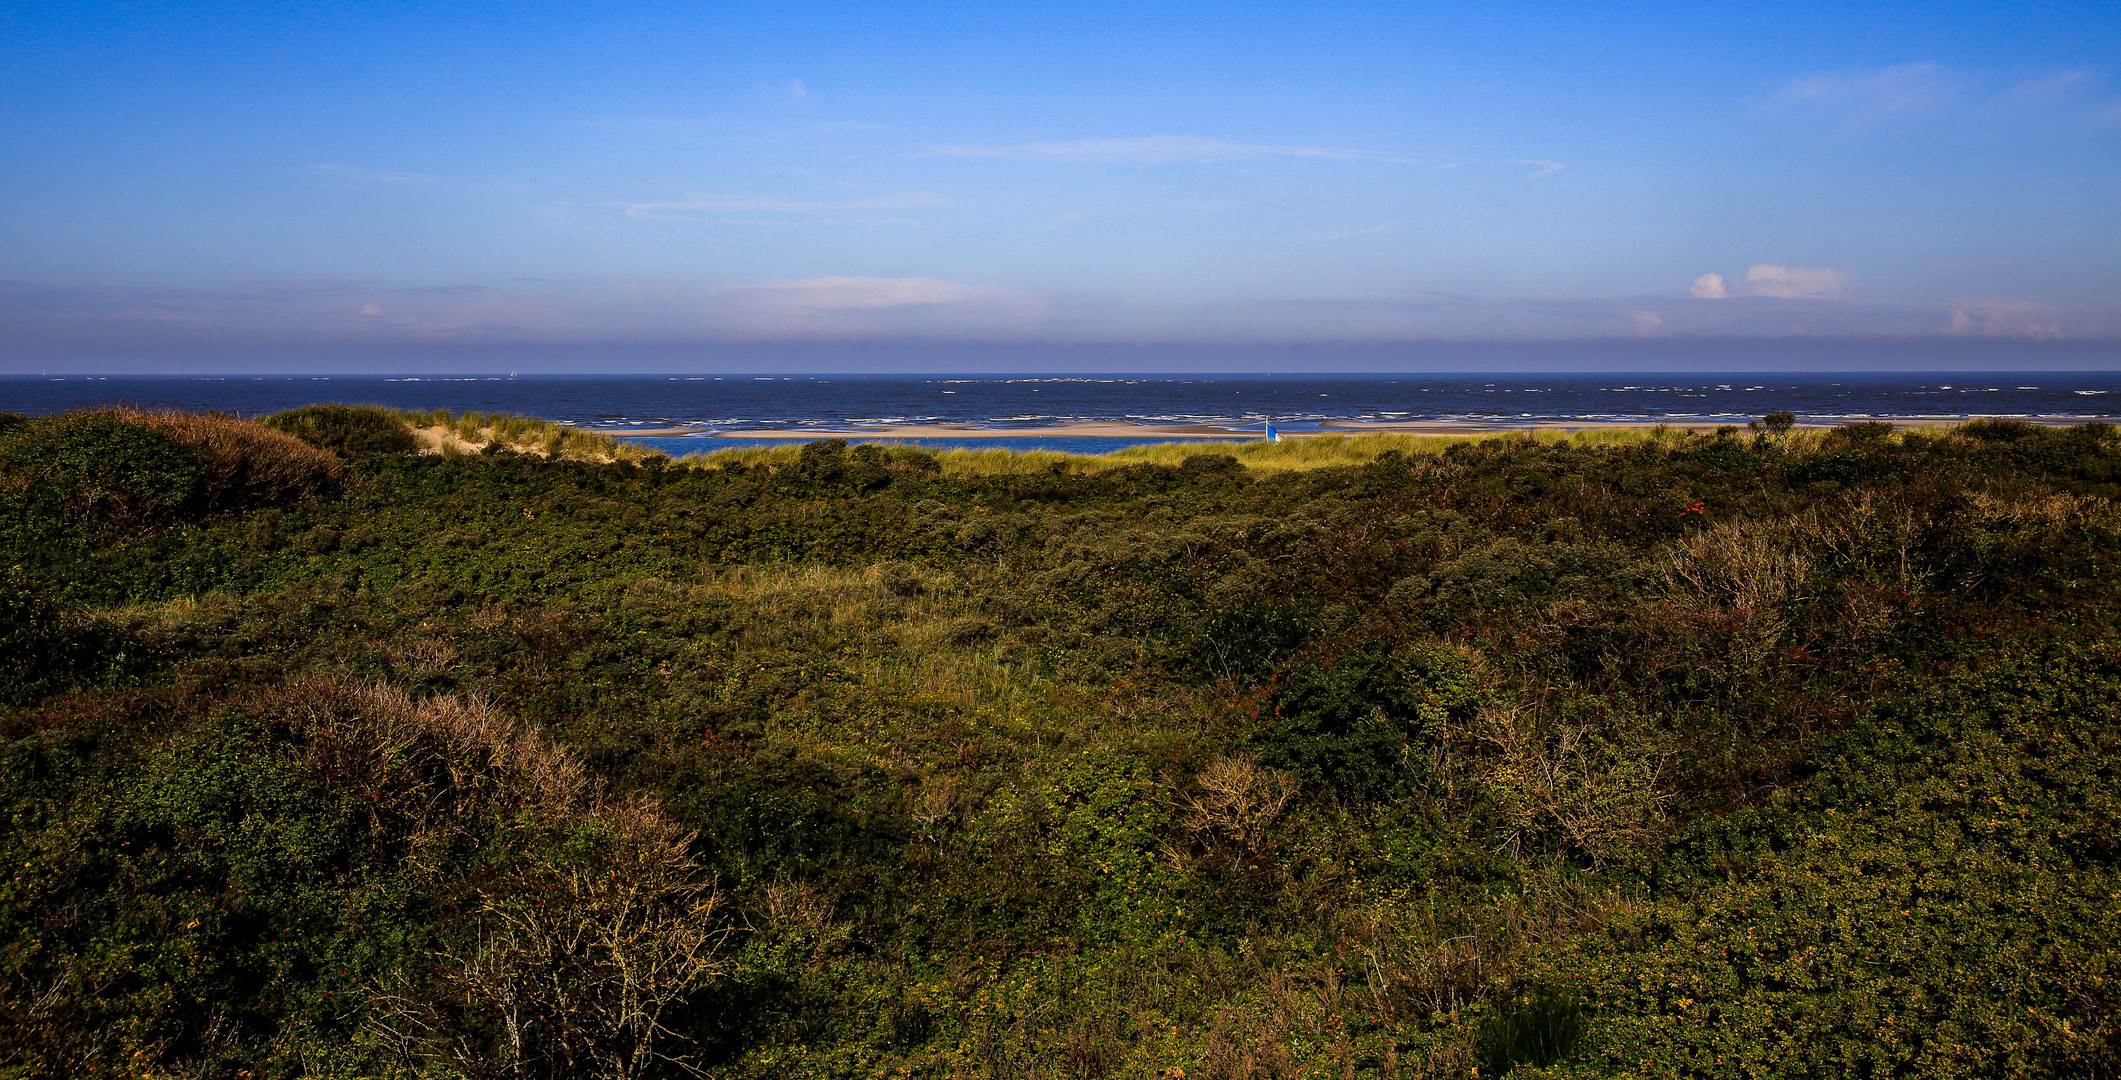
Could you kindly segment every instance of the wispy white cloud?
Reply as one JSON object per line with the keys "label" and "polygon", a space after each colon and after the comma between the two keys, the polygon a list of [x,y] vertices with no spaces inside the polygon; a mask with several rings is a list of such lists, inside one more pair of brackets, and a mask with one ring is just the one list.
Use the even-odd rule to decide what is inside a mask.
{"label": "wispy white cloud", "polygon": [[1363,237],[1396,230],[1404,227],[1406,222],[1387,222],[1366,227],[1308,239],[1298,242],[1299,245],[1321,244]]}
{"label": "wispy white cloud", "polygon": [[1069,164],[1167,165],[1176,164],[1208,164],[1275,159],[1311,159],[1426,166],[1440,170],[1461,168],[1473,164],[1525,166],[1532,170],[1526,179],[1541,177],[1566,169],[1565,163],[1547,159],[1517,158],[1482,158],[1444,159],[1339,147],[1239,143],[1211,137],[1180,135],[1146,136],[1034,142],[1003,146],[975,145],[943,145],[930,150],[932,156]]}
{"label": "wispy white cloud", "polygon": [[1567,168],[1565,163],[1543,159],[1505,158],[1481,158],[1446,162],[1435,166],[1439,169],[1454,169],[1461,168],[1469,164],[1516,165],[1529,166],[1534,170],[1525,178],[1532,179],[1548,175]]}
{"label": "wispy white cloud", "polygon": [[[715,221],[734,224],[824,223],[815,221],[762,220],[742,215],[782,215],[806,219],[880,211],[941,208],[956,204],[954,200],[928,192],[906,192],[847,199],[805,200],[771,196],[729,195],[695,195],[673,200],[605,202],[594,205],[621,209],[628,218],[659,221]],[[872,218],[871,223],[914,224],[910,219],[888,218],[880,221]]]}
{"label": "wispy white cloud", "polygon": [[474,285],[388,288],[348,281],[210,289],[94,287],[0,281],[0,338],[28,343],[91,340],[178,344],[220,341],[232,344],[429,342],[490,343],[613,341],[905,340],[1024,339],[1046,327],[1053,304],[1038,292],[929,278],[835,276],[698,286],[666,281],[601,282],[540,289],[498,290]]}
{"label": "wispy white cloud", "polygon": [[827,277],[730,283],[709,288],[709,295],[746,295],[768,298],[811,309],[853,310],[993,301],[1018,295],[1009,290],[931,278],[889,278],[854,276]]}
{"label": "wispy white cloud", "polygon": [[1871,69],[1806,74],[1789,80],[1763,97],[1762,106],[1769,114],[1857,129],[1949,122],[2108,124],[2121,120],[2121,98],[2107,88],[2099,70],[2087,66],[2020,74],[1963,71],[1932,62],[1918,62]]}
{"label": "wispy white cloud", "polygon": [[379,170],[338,163],[321,163],[302,166],[299,170],[310,177],[310,187],[351,188],[389,186],[420,187],[526,192],[533,190],[530,186],[516,183],[479,181],[417,173]]}
{"label": "wispy white cloud", "polygon": [[394,185],[430,185],[444,183],[440,178],[416,173],[383,171],[336,163],[321,163],[304,166],[304,171],[317,178],[320,186],[332,184],[353,185],[389,184]]}
{"label": "wispy white cloud", "polygon": [[1081,223],[1114,220],[1167,219],[1174,217],[1196,219],[1204,218],[1236,208],[1240,204],[1228,201],[1203,199],[1152,198],[1138,201],[1114,201],[1073,207],[1037,225],[1040,230],[1051,231],[1070,227]]}
{"label": "wispy white cloud", "polygon": [[934,148],[931,152],[935,156],[1071,163],[1164,164],[1203,163],[1266,158],[1311,158],[1373,161],[1392,163],[1417,163],[1417,159],[1399,155],[1344,148],[1242,144],[1203,136],[1162,135],[1154,136],[1031,142],[1010,146],[947,145]]}
{"label": "wispy white cloud", "polygon": [[1771,110],[1830,114],[1839,119],[1866,122],[1930,114],[1958,100],[1967,89],[1967,78],[1938,64],[1923,62],[1867,70],[1809,74],[1790,80],[1768,97],[1767,105]]}
{"label": "wispy white cloud", "polygon": [[1689,296],[1698,299],[1719,299],[1729,297],[1729,293],[1722,275],[1715,273],[1706,273],[1694,279],[1689,290]]}

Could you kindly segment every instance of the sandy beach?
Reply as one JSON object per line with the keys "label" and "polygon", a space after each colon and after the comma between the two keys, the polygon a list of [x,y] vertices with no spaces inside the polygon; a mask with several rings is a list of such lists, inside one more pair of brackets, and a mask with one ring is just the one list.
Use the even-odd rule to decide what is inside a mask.
{"label": "sandy beach", "polygon": [[694,436],[747,439],[902,438],[948,438],[953,439],[1067,437],[1118,438],[1259,438],[1262,434],[1257,425],[1246,428],[1199,424],[1149,425],[1118,422],[1087,422],[1036,427],[1000,428],[953,424],[900,425],[833,428],[722,430],[694,427],[638,428],[589,428],[585,429],[612,436],[660,438]]}
{"label": "sandy beach", "polygon": [[[1206,424],[1144,424],[1099,421],[1031,427],[1001,428],[958,424],[933,424],[826,428],[723,430],[701,427],[618,428],[586,427],[582,430],[619,437],[670,438],[691,436],[751,440],[812,440],[834,438],[892,439],[1075,438],[1209,439],[1256,439],[1264,437],[1259,425],[1233,426]],[[1524,423],[1497,423],[1434,421],[1407,422],[1338,420],[1325,422],[1317,429],[1279,431],[1282,438],[1306,438],[1324,435],[1381,433],[1436,436],[1486,434],[1516,431],[1577,431],[1663,427],[1712,432],[1725,422],[1622,421],[1539,421]],[[1905,418],[1894,421],[1900,427],[1957,424],[1961,418]],[[2083,418],[2027,418],[2038,424],[2074,424],[2090,422]],[[1799,424],[1799,428],[1826,428],[1825,424]]]}
{"label": "sandy beach", "polygon": [[[970,439],[993,438],[1029,438],[1256,439],[1264,437],[1259,425],[1238,427],[1204,424],[1140,424],[1120,422],[1083,422],[1037,427],[1001,428],[951,424],[904,425],[837,428],[722,430],[693,427],[636,428],[585,428],[600,434],[624,437],[665,438],[693,436],[750,440],[769,439],[810,440],[833,438]],[[1422,435],[1462,435],[1528,430],[1578,430],[1656,426],[1656,422],[1563,422],[1524,424],[1493,424],[1433,421],[1394,423],[1331,421],[1314,430],[1280,430],[1282,438],[1303,438],[1337,434],[1388,433]],[[1712,430],[1717,424],[1671,425]]]}

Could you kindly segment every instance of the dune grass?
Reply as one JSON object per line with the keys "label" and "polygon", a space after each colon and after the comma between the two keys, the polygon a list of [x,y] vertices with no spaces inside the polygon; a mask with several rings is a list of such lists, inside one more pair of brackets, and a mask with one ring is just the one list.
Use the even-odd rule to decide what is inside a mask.
{"label": "dune grass", "polygon": [[663,452],[599,433],[540,418],[497,412],[453,412],[445,408],[431,411],[398,411],[394,413],[409,426],[425,452],[453,455],[480,452],[491,446],[552,458],[600,463],[625,462],[639,463],[654,458],[668,458]]}

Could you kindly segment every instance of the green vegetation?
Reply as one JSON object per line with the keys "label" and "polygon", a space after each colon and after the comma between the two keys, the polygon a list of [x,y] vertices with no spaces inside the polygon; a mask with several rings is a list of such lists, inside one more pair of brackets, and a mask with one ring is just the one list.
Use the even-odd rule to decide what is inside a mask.
{"label": "green vegetation", "polygon": [[816,443],[678,461],[569,443],[538,422],[310,407],[263,421],[110,412],[0,421],[0,856],[0,1077],[809,1077],[2104,1077],[2121,1070],[2121,434],[1996,422],[1900,433],[1882,426],[1441,439],[1378,436],[1087,457]]}
{"label": "green vegetation", "polygon": [[353,406],[338,404],[320,404],[285,411],[265,418],[261,421],[264,426],[296,437],[307,443],[349,457],[363,454],[415,452],[420,444],[399,413],[377,406]]}

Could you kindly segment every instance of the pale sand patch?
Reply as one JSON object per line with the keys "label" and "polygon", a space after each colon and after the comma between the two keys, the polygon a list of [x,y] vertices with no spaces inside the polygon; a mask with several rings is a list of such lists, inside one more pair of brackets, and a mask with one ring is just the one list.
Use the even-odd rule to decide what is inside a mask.
{"label": "pale sand patch", "polygon": [[[437,425],[412,427],[412,432],[419,445],[418,454],[439,455],[453,452],[460,454],[478,454],[494,442],[492,429],[481,429],[482,438],[467,440],[452,427]],[[550,456],[540,441],[521,443],[503,443],[504,448],[523,454],[542,458]],[[611,463],[616,457],[606,454],[584,455],[584,460],[600,463]]]}
{"label": "pale sand patch", "polygon": [[477,453],[487,445],[487,441],[474,441],[466,440],[450,427],[439,425],[411,427],[413,434],[419,445],[419,454],[441,454],[453,447],[458,453]]}
{"label": "pale sand patch", "polygon": [[693,426],[679,426],[648,428],[624,428],[592,427],[577,425],[567,425],[581,431],[614,438],[632,437],[663,438],[710,434],[716,429]]}

